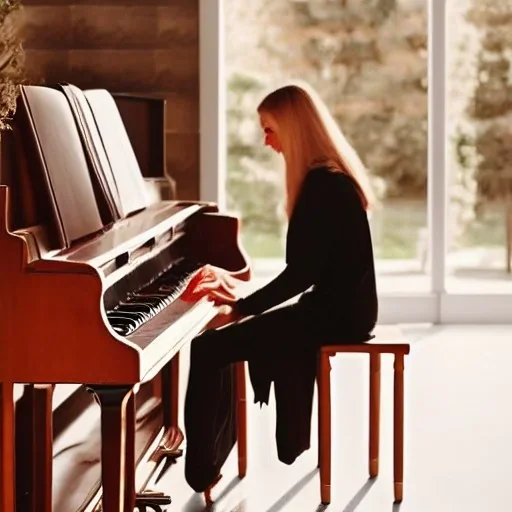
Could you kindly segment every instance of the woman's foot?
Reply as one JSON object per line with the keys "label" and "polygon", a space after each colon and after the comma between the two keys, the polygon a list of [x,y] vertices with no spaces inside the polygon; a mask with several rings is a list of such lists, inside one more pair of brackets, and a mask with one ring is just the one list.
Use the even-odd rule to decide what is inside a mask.
{"label": "woman's foot", "polygon": [[213,500],[211,496],[211,492],[215,485],[219,482],[222,477],[222,473],[221,475],[220,473],[210,486],[204,491],[204,495],[206,504],[206,506],[210,506],[213,504]]}

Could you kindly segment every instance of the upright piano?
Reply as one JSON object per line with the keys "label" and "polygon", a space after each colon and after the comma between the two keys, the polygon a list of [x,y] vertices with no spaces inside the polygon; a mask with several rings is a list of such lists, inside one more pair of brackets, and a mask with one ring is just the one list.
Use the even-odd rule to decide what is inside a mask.
{"label": "upright piano", "polygon": [[152,197],[162,199],[175,199],[178,195],[178,187],[173,175],[179,169],[167,169],[166,131],[167,127],[167,110],[165,98],[152,95],[139,95],[123,93],[115,93],[113,95],[127,133],[133,147],[142,175],[144,176],[150,199]]}
{"label": "upright piano", "polygon": [[[66,503],[66,512],[74,510],[114,512],[132,512],[137,503],[142,511],[146,502],[155,509],[169,497],[144,491],[150,479],[137,473],[144,463],[154,469],[160,456],[175,455],[182,437],[177,424],[177,375],[180,351],[217,315],[217,308],[205,298],[193,303],[182,301],[179,295],[194,274],[205,265],[214,265],[245,281],[251,279],[248,259],[239,242],[239,219],[221,213],[213,202],[162,200],[149,193],[122,118],[112,94],[102,89],[84,91],[68,83],[51,86],[21,86],[12,132],[3,139],[0,195],[0,512],[24,511],[60,512],[51,491],[56,489],[54,470],[54,397],[60,389],[87,389],[90,393],[81,395],[85,405],[92,395],[101,409],[101,481],[96,473],[87,475],[91,483],[88,493]],[[25,384],[25,403],[21,397],[16,422],[12,387],[17,383]],[[140,440],[136,425],[151,416],[154,428]],[[15,463],[15,447],[31,446],[28,465],[21,455]],[[25,475],[31,483],[26,492],[19,492]]]}

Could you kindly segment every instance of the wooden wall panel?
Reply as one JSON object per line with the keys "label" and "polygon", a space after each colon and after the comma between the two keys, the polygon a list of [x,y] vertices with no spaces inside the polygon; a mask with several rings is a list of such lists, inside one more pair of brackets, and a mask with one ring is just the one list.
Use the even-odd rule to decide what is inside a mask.
{"label": "wooden wall panel", "polygon": [[[174,1],[170,0],[83,0],[76,1],[66,0],[23,0],[23,5],[27,6],[36,5],[74,5],[72,4],[81,5],[115,5],[128,6],[132,5],[136,6],[141,4],[142,1],[147,5],[156,6],[165,6],[173,4],[180,5],[180,3],[187,4],[179,0]],[[190,1],[194,4],[194,0]]]}
{"label": "wooden wall panel", "polygon": [[194,134],[199,133],[199,90],[181,91],[166,95],[167,105],[166,127],[168,132],[173,133],[189,133]]}
{"label": "wooden wall panel", "polygon": [[174,178],[181,190],[181,197],[186,198],[195,198],[199,197],[199,134],[181,133],[167,133],[166,139],[167,159],[167,169],[175,169]]}
{"label": "wooden wall panel", "polygon": [[166,128],[167,172],[177,183],[178,198],[197,199],[199,192],[199,57],[198,0],[147,0],[143,2],[132,0],[24,0],[26,66],[29,82],[36,83],[71,82],[82,88],[106,88],[113,92],[155,94],[167,98],[167,124]]}
{"label": "wooden wall panel", "polygon": [[42,50],[46,49],[55,50],[65,50],[72,48],[73,42],[71,23],[71,7],[67,5],[48,6],[46,5],[39,5],[35,6],[25,6],[24,45],[26,49]]}

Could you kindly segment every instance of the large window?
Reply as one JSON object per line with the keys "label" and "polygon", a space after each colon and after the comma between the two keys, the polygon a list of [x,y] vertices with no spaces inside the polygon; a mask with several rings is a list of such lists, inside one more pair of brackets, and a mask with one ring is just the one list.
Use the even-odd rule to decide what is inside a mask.
{"label": "large window", "polygon": [[460,293],[512,293],[511,255],[508,249],[511,245],[512,227],[512,42],[512,0],[452,0],[447,5],[450,24],[448,35],[448,68],[450,73],[447,78],[449,102],[448,123],[448,136],[451,144],[448,161],[448,170],[450,181],[450,217],[447,268],[447,285],[449,290]]}
{"label": "large window", "polygon": [[[371,217],[378,275],[381,321],[416,321],[449,322],[512,321],[512,162],[512,0],[398,0],[391,2],[364,2],[360,0],[255,0],[249,4],[231,0],[201,0],[202,162],[208,162],[224,153],[227,164],[216,169],[201,167],[202,180],[226,191],[226,205],[243,219],[243,242],[254,261],[256,273],[263,279],[273,276],[283,263],[285,219],[281,202],[283,178],[281,160],[263,147],[255,108],[263,93],[293,77],[305,80],[316,88],[366,165],[379,201]],[[211,84],[220,84],[217,96],[219,112],[211,108]],[[205,199],[216,199],[217,195],[206,192]],[[219,23],[211,24],[213,14]]]}
{"label": "large window", "polygon": [[427,42],[428,10],[425,2],[369,3],[358,0],[339,2],[312,0],[305,2],[290,2],[286,0],[254,0],[250,7],[237,0],[226,0],[226,52],[228,147],[227,187],[229,206],[241,214],[244,221],[244,243],[261,272],[281,263],[283,252],[284,218],[281,213],[282,173],[278,160],[263,148],[255,108],[263,92],[292,78],[305,80],[314,87],[325,101],[348,139],[366,164],[377,200],[371,219],[380,290],[390,292],[427,290],[429,285],[427,274],[427,144]]}

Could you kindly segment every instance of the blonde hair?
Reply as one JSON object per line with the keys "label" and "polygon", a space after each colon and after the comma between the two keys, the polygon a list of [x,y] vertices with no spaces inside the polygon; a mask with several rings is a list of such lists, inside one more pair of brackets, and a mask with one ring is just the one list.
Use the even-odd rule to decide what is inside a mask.
{"label": "blonde hair", "polygon": [[274,120],[279,141],[281,145],[286,167],[287,212],[290,217],[302,184],[309,170],[315,167],[326,166],[334,171],[349,175],[354,181],[364,209],[368,210],[373,199],[365,167],[356,152],[346,139],[325,105],[316,93],[306,85],[291,84],[277,89],[266,96],[258,106],[258,113],[266,115]]}

